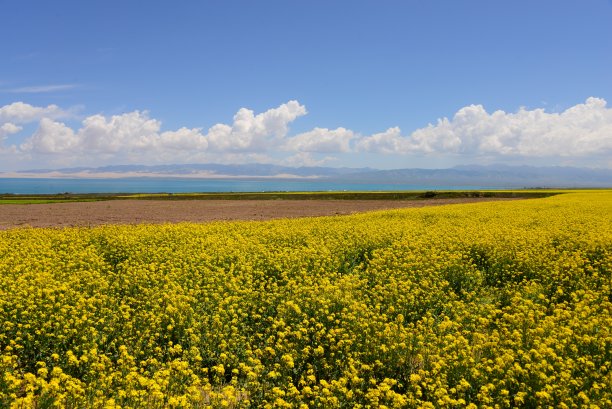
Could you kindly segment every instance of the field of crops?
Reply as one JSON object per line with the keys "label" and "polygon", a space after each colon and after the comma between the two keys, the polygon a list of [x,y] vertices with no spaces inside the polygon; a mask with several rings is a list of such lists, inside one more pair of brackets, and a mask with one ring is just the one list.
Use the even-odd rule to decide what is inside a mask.
{"label": "field of crops", "polygon": [[0,233],[0,407],[328,407],[555,407],[612,407],[612,191],[565,193],[550,198],[389,211],[342,217],[251,222],[58,229],[17,229]]}

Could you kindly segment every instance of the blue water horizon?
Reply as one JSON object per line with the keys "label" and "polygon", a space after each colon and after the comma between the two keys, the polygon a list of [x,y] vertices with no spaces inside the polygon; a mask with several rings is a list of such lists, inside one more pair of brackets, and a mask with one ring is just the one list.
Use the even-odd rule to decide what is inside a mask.
{"label": "blue water horizon", "polygon": [[0,178],[0,194],[62,194],[66,193],[79,194],[156,193],[224,193],[235,192],[239,193],[252,192],[287,192],[374,191],[442,190],[484,190],[509,188],[501,186],[462,186],[422,185],[395,183],[348,182],[339,180],[323,179],[242,179],[235,178],[225,179],[163,178],[152,177],[142,178],[134,177],[130,178],[89,179],[81,178]]}

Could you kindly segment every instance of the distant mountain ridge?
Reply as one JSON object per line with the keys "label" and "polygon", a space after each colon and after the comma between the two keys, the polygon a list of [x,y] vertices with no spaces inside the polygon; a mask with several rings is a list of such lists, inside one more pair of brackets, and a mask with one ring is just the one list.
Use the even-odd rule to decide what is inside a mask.
{"label": "distant mountain ridge", "polygon": [[374,171],[374,169],[366,168],[343,168],[321,167],[292,167],[269,164],[187,164],[165,165],[117,165],[97,167],[80,167],[56,169],[42,169],[21,171],[20,173],[49,173],[53,172],[66,173],[135,173],[167,175],[190,175],[206,173],[213,175],[256,177],[267,177],[285,174],[306,177],[317,176],[321,177],[340,176],[361,172]]}
{"label": "distant mountain ridge", "polygon": [[378,180],[386,180],[388,184],[400,181],[418,181],[419,184],[430,185],[495,186],[504,187],[612,187],[612,169],[596,169],[565,167],[544,167],[493,165],[485,166],[471,165],[469,166],[458,166],[446,169],[408,169],[384,170],[356,173],[346,176],[350,179],[360,179],[365,181]]}
{"label": "distant mountain ridge", "polygon": [[266,164],[186,164],[182,165],[121,165],[97,167],[81,167],[57,169],[43,169],[22,171],[17,173],[34,176],[51,174],[56,177],[64,175],[83,177],[112,174],[116,177],[136,177],[140,176],[157,177],[205,177],[284,178],[314,178],[352,182],[445,186],[483,186],[516,188],[523,187],[612,187],[612,170],[569,167],[550,167],[491,165],[471,165],[442,169],[427,169],[413,168],[386,170],[367,168],[299,167],[294,167]]}

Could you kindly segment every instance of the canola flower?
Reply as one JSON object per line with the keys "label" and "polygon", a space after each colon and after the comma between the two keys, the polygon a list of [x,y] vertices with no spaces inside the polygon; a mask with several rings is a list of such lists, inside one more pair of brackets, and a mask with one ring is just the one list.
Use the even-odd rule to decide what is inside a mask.
{"label": "canola flower", "polygon": [[387,211],[342,217],[229,223],[122,226],[58,229],[17,229],[0,232],[0,407],[23,408],[250,408],[428,408],[481,407],[612,408],[612,191],[564,193],[551,198]]}

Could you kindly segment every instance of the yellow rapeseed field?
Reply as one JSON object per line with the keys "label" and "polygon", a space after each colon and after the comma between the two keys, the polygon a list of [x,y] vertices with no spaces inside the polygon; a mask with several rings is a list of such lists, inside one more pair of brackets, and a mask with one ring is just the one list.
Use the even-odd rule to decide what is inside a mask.
{"label": "yellow rapeseed field", "polygon": [[255,407],[302,408],[412,408],[491,407],[612,408],[612,191],[572,192],[548,198],[389,211],[341,217],[273,221],[55,229],[17,229],[0,232],[0,407],[29,408],[121,408]]}

